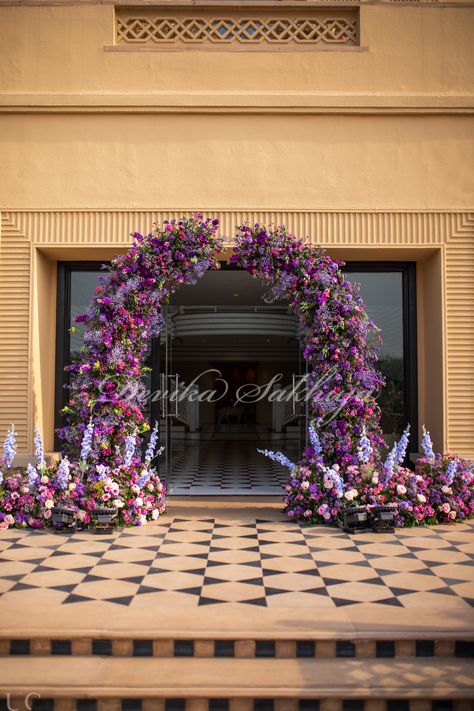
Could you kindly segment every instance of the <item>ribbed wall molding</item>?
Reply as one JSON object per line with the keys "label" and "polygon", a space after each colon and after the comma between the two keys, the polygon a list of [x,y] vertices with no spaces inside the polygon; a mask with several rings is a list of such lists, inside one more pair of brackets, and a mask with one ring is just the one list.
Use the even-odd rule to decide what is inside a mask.
{"label": "ribbed wall molding", "polygon": [[[221,233],[231,245],[235,227],[245,221],[284,224],[297,235],[325,245],[347,245],[388,246],[411,245],[422,246],[443,244],[453,235],[470,229],[469,213],[449,212],[382,211],[335,211],[209,210],[205,215],[218,216],[221,220]],[[149,232],[153,223],[188,214],[189,210],[150,210],[135,210],[34,211],[16,211],[4,213],[4,220],[13,225],[35,244],[62,245],[74,244],[89,245],[125,245],[130,243],[130,231]]]}
{"label": "ribbed wall molding", "polygon": [[446,341],[447,367],[447,387],[448,449],[452,452],[461,451],[474,452],[474,215],[471,215],[449,239],[449,247],[446,251]]}
{"label": "ribbed wall molding", "polygon": [[30,267],[30,254],[31,246],[27,237],[8,216],[1,223],[0,260],[0,438],[2,442],[7,428],[14,423],[18,433],[18,449],[24,451],[29,449],[31,436],[29,422],[32,401],[30,364],[30,298],[31,290]]}
{"label": "ribbed wall molding", "polygon": [[[431,212],[397,211],[325,211],[219,210],[205,213],[221,218],[221,231],[231,245],[236,225],[246,221],[284,224],[297,235],[327,246],[410,247],[444,247],[446,287],[445,300],[447,450],[474,456],[474,304],[474,213],[449,211]],[[31,446],[30,426],[33,418],[33,375],[30,368],[31,334],[30,318],[31,300],[30,250],[32,246],[101,246],[122,247],[130,243],[130,231],[150,231],[154,223],[190,212],[185,210],[151,210],[44,210],[4,211],[1,216],[0,269],[0,435],[14,421],[20,436],[19,448],[27,452]]]}

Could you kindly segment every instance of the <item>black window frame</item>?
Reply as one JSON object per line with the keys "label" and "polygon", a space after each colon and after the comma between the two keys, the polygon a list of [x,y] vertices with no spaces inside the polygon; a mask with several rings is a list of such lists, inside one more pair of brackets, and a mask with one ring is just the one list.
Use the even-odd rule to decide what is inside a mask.
{"label": "black window frame", "polygon": [[[411,423],[411,435],[408,453],[416,453],[418,449],[418,395],[417,302],[416,279],[416,262],[396,261],[347,261],[343,267],[345,273],[355,272],[368,273],[399,272],[402,276],[403,324],[404,393],[405,424]],[[60,412],[66,401],[66,385],[68,380],[65,368],[70,348],[69,320],[71,291],[71,271],[101,271],[101,266],[109,262],[105,261],[61,261],[57,263],[56,355],[55,406],[55,449],[60,450],[60,442],[56,430],[62,426],[62,418]],[[152,372],[151,386],[153,391],[159,387],[159,374],[156,368]],[[159,419],[159,404],[152,402],[152,418]],[[159,356],[159,346],[152,342],[152,360]]]}
{"label": "black window frame", "polygon": [[411,424],[408,455],[418,452],[418,348],[416,262],[404,261],[349,261],[341,268],[345,273],[358,272],[365,273],[376,272],[380,273],[399,272],[402,276],[403,345],[404,379],[404,428],[407,424]]}

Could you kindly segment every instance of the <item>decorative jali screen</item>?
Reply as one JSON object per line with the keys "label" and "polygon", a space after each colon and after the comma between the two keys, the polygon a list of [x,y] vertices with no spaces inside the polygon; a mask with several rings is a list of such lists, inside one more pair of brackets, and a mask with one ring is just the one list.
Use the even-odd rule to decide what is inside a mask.
{"label": "decorative jali screen", "polygon": [[239,48],[251,46],[263,48],[268,45],[298,46],[325,45],[358,45],[358,9],[353,7],[345,9],[303,8],[298,9],[283,7],[272,9],[252,7],[243,12],[242,8],[220,7],[211,9],[202,7],[174,8],[140,8],[116,9],[116,44],[127,44],[170,47],[184,45]]}

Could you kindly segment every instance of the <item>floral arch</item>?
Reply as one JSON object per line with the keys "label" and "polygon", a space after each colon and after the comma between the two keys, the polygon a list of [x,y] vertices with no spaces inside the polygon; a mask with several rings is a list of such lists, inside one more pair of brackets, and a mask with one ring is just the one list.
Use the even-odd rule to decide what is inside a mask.
{"label": "floral arch", "polygon": [[[116,467],[124,456],[126,438],[134,433],[144,434],[149,426],[142,413],[145,403],[145,390],[141,381],[144,371],[143,362],[149,339],[158,335],[162,326],[161,307],[179,287],[195,283],[207,270],[220,268],[216,257],[222,249],[221,239],[217,235],[219,221],[198,215],[168,222],[145,237],[135,232],[133,244],[127,252],[114,259],[107,273],[101,276],[89,312],[75,319],[85,324],[84,348],[80,363],[68,367],[71,373],[70,400],[64,411],[67,425],[60,431],[67,450],[78,451],[89,420],[93,422],[91,462]],[[383,382],[375,367],[377,356],[374,324],[368,319],[357,287],[345,279],[338,262],[331,259],[320,247],[297,240],[284,226],[257,225],[237,227],[236,241],[231,261],[269,284],[271,299],[286,297],[300,322],[304,353],[308,363],[308,388],[314,392],[309,400],[310,418],[317,426],[323,455],[327,463],[345,466],[357,463],[357,451],[362,430],[366,430],[371,448],[377,448],[382,442],[379,431],[379,410],[374,396]],[[120,397],[126,391],[134,396]]]}

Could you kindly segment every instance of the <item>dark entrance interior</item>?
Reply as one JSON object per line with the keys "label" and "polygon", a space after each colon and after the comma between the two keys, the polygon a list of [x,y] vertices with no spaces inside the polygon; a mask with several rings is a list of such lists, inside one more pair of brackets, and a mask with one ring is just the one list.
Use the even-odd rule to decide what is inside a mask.
{"label": "dark entrance interior", "polygon": [[[264,298],[267,289],[241,269],[224,268],[204,275],[197,285],[175,293],[165,315],[167,327],[153,353],[153,373],[159,371],[161,390],[169,393],[158,401],[162,435],[166,443],[166,466],[168,483],[172,485],[174,494],[245,493],[280,494],[288,471],[257,453],[257,449],[278,449],[297,460],[300,450],[300,439],[305,430],[301,416],[301,405],[293,401],[291,393],[294,381],[302,371],[298,334],[298,323],[285,302],[268,303]],[[271,394],[283,389],[287,392],[287,401],[273,402]]]}

